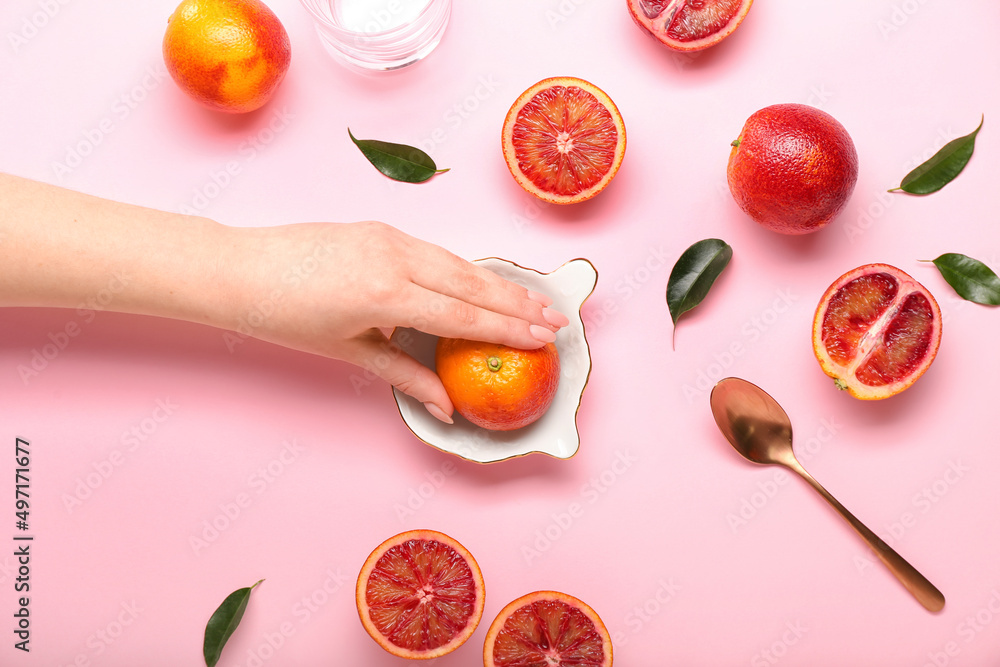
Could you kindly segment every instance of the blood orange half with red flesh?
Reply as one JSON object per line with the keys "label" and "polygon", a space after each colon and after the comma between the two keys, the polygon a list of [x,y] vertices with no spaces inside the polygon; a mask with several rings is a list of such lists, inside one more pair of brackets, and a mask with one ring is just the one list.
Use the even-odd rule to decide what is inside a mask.
{"label": "blood orange half with red flesh", "polygon": [[581,600],[567,594],[551,591],[538,591],[518,598],[503,608],[491,625],[484,644],[484,667],[553,667],[557,666],[592,667],[612,667],[613,651],[609,633],[597,613]]}
{"label": "blood orange half with red flesh", "polygon": [[835,379],[838,387],[861,399],[870,400],[890,397],[911,386],[934,361],[941,339],[941,314],[937,302],[927,289],[900,269],[884,264],[869,264],[846,273],[831,285],[821,299],[814,318],[813,331],[814,351],[824,372]]}
{"label": "blood orange half with red flesh", "polygon": [[743,20],[751,7],[753,0],[626,0],[633,20],[648,33],[663,44],[677,51],[695,51],[707,48],[720,42],[734,32]]}
{"label": "blood orange half with red flesh", "polygon": [[550,203],[569,204],[587,200],[600,193],[615,176],[622,162],[626,145],[625,126],[617,107],[607,94],[589,82],[573,77],[556,77],[543,80],[526,90],[512,105],[505,119],[502,132],[502,145],[504,158],[517,183],[530,193]]}
{"label": "blood orange half with red flesh", "polygon": [[413,659],[430,659],[450,653],[469,638],[481,620],[485,598],[484,582],[479,566],[468,550],[451,537],[433,530],[411,530],[392,537],[375,549],[365,562],[358,578],[356,600],[360,618],[367,632],[382,648],[397,656]]}

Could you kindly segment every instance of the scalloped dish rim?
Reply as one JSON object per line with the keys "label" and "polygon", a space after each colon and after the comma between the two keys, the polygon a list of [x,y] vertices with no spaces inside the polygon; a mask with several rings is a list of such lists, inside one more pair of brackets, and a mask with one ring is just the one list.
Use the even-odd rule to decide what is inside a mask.
{"label": "scalloped dish rim", "polygon": [[[589,290],[582,298],[576,313],[580,324],[581,338],[587,362],[587,370],[578,394],[576,397],[572,423],[576,438],[576,446],[571,454],[563,456],[541,449],[535,449],[494,459],[482,460],[465,455],[454,449],[430,441],[416,432],[404,414],[401,402],[406,395],[394,387],[390,387],[401,419],[409,431],[419,440],[430,447],[470,462],[485,465],[503,462],[535,454],[541,454],[559,460],[569,460],[578,453],[582,441],[579,430],[578,419],[583,394],[588,385],[593,364],[589,341],[586,334],[586,327],[583,321],[582,308],[595,291],[599,275],[596,268],[588,258],[578,257],[565,261],[552,271],[543,272],[500,257],[491,256],[473,260],[477,264],[492,261],[502,262],[520,271],[531,272],[543,277],[552,275],[572,263],[582,261],[589,265],[594,274],[594,280]],[[393,339],[398,331],[407,327],[395,327],[389,338]],[[435,419],[428,415],[428,419]]]}

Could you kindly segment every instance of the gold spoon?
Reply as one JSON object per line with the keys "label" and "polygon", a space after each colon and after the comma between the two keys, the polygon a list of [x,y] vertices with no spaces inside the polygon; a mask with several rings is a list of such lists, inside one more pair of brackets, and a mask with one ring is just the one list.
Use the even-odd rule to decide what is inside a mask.
{"label": "gold spoon", "polygon": [[868,544],[879,558],[916,599],[927,609],[934,612],[940,611],[946,602],[942,593],[921,574],[855,517],[809,474],[796,459],[792,447],[792,428],[788,416],[773,398],[757,386],[744,380],[730,377],[722,380],[713,388],[710,399],[712,412],[723,435],[742,456],[755,463],[780,465],[795,472],[808,482],[851,526]]}

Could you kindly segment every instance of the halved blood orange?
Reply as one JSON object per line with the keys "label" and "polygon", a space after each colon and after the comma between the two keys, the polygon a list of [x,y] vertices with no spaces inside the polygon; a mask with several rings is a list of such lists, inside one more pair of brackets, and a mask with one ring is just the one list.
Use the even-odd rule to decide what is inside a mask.
{"label": "halved blood orange", "polygon": [[911,386],[931,364],[940,345],[942,317],[937,302],[927,289],[902,270],[886,264],[868,264],[844,274],[829,287],[821,299],[814,318],[813,331],[814,352],[824,372],[835,379],[837,386],[859,399],[872,400],[890,397]]}
{"label": "halved blood orange", "polygon": [[469,551],[451,537],[434,530],[411,530],[388,539],[373,551],[366,561],[359,575],[356,592],[357,607],[362,624],[371,637],[388,652],[401,657],[413,659],[430,659],[452,652],[470,637],[481,620],[485,598],[484,582],[479,566]]}
{"label": "halved blood orange", "polygon": [[590,606],[573,596],[553,591],[538,591],[518,598],[504,607],[490,626],[484,645],[484,667],[553,667],[561,665],[579,667],[612,667],[613,652],[610,634],[598,615]]}
{"label": "halved blood orange", "polygon": [[521,94],[508,111],[502,130],[503,153],[508,167],[517,182],[527,191],[545,201],[556,204],[570,204],[588,200],[603,190],[616,174],[621,164],[626,149],[626,135],[624,123],[616,106],[609,96],[596,86],[582,79],[571,77],[555,77],[540,81]]}
{"label": "halved blood orange", "polygon": [[648,33],[663,44],[677,51],[697,51],[719,43],[735,31],[750,9],[753,0],[626,0],[633,20]]}

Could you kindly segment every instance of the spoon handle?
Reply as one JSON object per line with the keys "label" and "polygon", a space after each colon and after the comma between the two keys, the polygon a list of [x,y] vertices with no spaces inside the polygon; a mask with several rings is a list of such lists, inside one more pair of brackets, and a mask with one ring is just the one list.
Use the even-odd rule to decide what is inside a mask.
{"label": "spoon handle", "polygon": [[805,479],[833,508],[837,510],[852,527],[868,544],[879,558],[913,596],[927,609],[933,612],[939,611],[944,607],[945,599],[942,593],[918,571],[852,514],[800,465],[796,460],[788,467]]}

